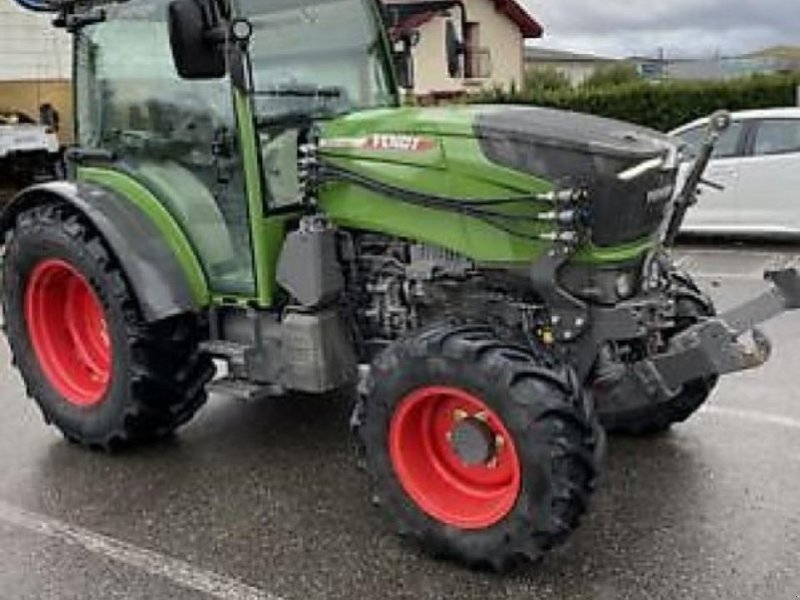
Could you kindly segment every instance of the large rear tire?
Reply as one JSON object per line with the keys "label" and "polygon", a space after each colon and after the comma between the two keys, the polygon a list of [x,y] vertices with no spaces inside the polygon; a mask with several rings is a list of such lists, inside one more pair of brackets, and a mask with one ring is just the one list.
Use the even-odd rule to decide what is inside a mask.
{"label": "large rear tire", "polygon": [[603,433],[595,417],[593,404],[568,366],[557,366],[525,349],[499,340],[490,328],[479,325],[440,324],[390,347],[375,360],[368,383],[360,433],[378,498],[395,520],[401,534],[409,535],[434,555],[455,559],[471,567],[504,570],[522,561],[538,559],[548,550],[565,541],[579,523],[594,489],[603,445]]}
{"label": "large rear tire", "polygon": [[[667,431],[675,424],[685,421],[704,405],[718,382],[718,376],[692,380],[685,384],[681,393],[669,402],[656,404],[645,401],[635,408],[620,410],[610,402],[604,402],[602,397],[598,394],[598,409],[601,422],[608,433],[643,436],[658,434]],[[672,295],[675,301],[677,316],[674,327],[668,334],[667,339],[683,331],[704,319],[716,315],[716,310],[710,298],[702,292],[688,275],[676,271],[671,277]]]}
{"label": "large rear tire", "polygon": [[55,425],[70,440],[92,448],[113,450],[123,446],[164,437],[188,421],[206,401],[204,386],[214,374],[211,360],[198,352],[199,332],[195,316],[186,314],[153,324],[144,322],[124,275],[103,239],[79,213],[63,205],[47,204],[22,213],[6,241],[3,294],[6,334],[29,395],[38,403],[46,421]]}

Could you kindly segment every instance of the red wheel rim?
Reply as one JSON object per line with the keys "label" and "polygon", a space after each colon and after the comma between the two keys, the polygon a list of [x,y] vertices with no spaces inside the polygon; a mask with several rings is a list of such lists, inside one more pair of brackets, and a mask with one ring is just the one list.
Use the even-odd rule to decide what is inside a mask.
{"label": "red wheel rim", "polygon": [[[489,527],[501,521],[512,509],[519,495],[521,476],[520,464],[512,438],[498,416],[481,401],[465,391],[453,387],[436,386],[417,389],[401,401],[391,421],[389,432],[390,457],[396,474],[404,490],[425,513],[443,523],[462,529],[480,529]],[[453,445],[453,436],[460,423],[476,422],[492,439],[491,454],[483,461],[470,463],[465,461]]]}
{"label": "red wheel rim", "polygon": [[56,259],[48,259],[39,263],[30,275],[25,292],[25,317],[34,352],[45,375],[55,390],[72,405],[83,407],[93,406],[101,402],[110,384],[112,368],[112,353],[104,310],[95,292],[84,276],[66,262]]}

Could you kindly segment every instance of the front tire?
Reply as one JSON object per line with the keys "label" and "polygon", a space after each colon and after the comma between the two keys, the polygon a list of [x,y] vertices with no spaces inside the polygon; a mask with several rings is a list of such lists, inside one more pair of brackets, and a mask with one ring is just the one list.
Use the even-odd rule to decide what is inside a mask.
{"label": "front tire", "polygon": [[369,380],[360,434],[378,498],[396,521],[399,529],[435,555],[453,558],[469,566],[504,570],[520,562],[534,559],[563,542],[577,526],[595,486],[604,436],[595,417],[593,405],[568,366],[548,367],[549,361],[522,348],[498,340],[490,328],[478,325],[441,324],[393,345],[375,360]]}
{"label": "front tire", "polygon": [[198,352],[198,325],[193,315],[183,315],[154,324],[144,323],[125,277],[103,239],[80,214],[66,206],[52,204],[38,207],[22,213],[6,242],[3,294],[6,334],[29,396],[37,402],[47,422],[54,424],[70,440],[92,448],[111,450],[139,442],[164,437],[188,421],[206,401],[204,387],[214,373],[210,359]]}

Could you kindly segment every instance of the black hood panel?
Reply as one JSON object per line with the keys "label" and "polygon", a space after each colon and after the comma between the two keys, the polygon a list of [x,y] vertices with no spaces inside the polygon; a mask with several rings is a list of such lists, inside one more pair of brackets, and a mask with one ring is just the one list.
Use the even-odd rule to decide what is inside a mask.
{"label": "black hood panel", "polygon": [[613,170],[614,174],[629,167],[666,154],[675,147],[675,142],[659,132],[624,122],[578,113],[538,107],[508,106],[493,106],[481,111],[476,121],[477,134],[484,152],[496,162],[548,179],[569,175],[588,175]]}
{"label": "black hood panel", "polygon": [[582,187],[590,191],[592,240],[599,246],[609,246],[637,240],[656,231],[664,218],[665,209],[671,197],[669,187],[675,184],[676,171],[655,169],[630,181],[622,181],[617,174],[654,158],[665,158],[676,152],[676,143],[662,134],[640,126],[578,113],[536,107],[486,106],[476,119],[476,135],[485,156],[494,163],[550,181],[558,188]]}

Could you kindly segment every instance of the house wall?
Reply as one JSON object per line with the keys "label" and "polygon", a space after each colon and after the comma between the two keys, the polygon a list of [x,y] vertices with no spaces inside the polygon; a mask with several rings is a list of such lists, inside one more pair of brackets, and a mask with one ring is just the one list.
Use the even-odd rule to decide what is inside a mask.
{"label": "house wall", "polygon": [[70,141],[72,129],[72,101],[69,81],[71,66],[71,44],[69,36],[62,31],[54,29],[50,24],[52,16],[34,14],[24,11],[11,2],[0,0],[0,107],[20,110],[37,119],[40,105],[49,101],[60,113],[62,142],[66,143]]}
{"label": "house wall", "polygon": [[507,88],[513,84],[519,87],[524,80],[524,39],[519,27],[509,18],[495,8],[494,2],[487,0],[465,0],[469,21],[480,23],[480,46],[491,48],[492,64],[492,74],[490,79],[483,84],[491,87],[496,85]]}
{"label": "house wall", "polygon": [[[456,93],[472,89],[496,86],[507,88],[513,84],[519,86],[524,78],[524,39],[517,25],[505,15],[497,11],[493,2],[489,0],[465,0],[469,21],[480,23],[480,46],[490,48],[492,69],[490,78],[473,80],[453,79],[448,76],[445,48],[446,17],[437,17],[420,27],[420,41],[414,50],[415,80],[415,93],[422,96],[434,93]],[[453,19],[460,19],[457,10],[453,10]]]}
{"label": "house wall", "polygon": [[53,80],[70,78],[70,38],[66,33],[51,26],[52,15],[41,15],[24,11],[8,0],[4,0],[0,5],[0,80]]}
{"label": "house wall", "polygon": [[39,107],[45,103],[50,103],[58,111],[60,119],[60,126],[59,137],[63,145],[72,142],[73,124],[73,107],[71,82],[64,80],[43,80],[39,81],[19,80],[17,81],[0,81],[0,107],[13,109],[21,111],[38,120],[39,116]]}
{"label": "house wall", "polygon": [[448,72],[445,48],[445,35],[447,18],[438,17],[422,25],[419,30],[420,40],[413,53],[415,81],[414,90],[417,95],[425,95],[435,93],[455,93],[465,91],[463,80],[448,77]]}

